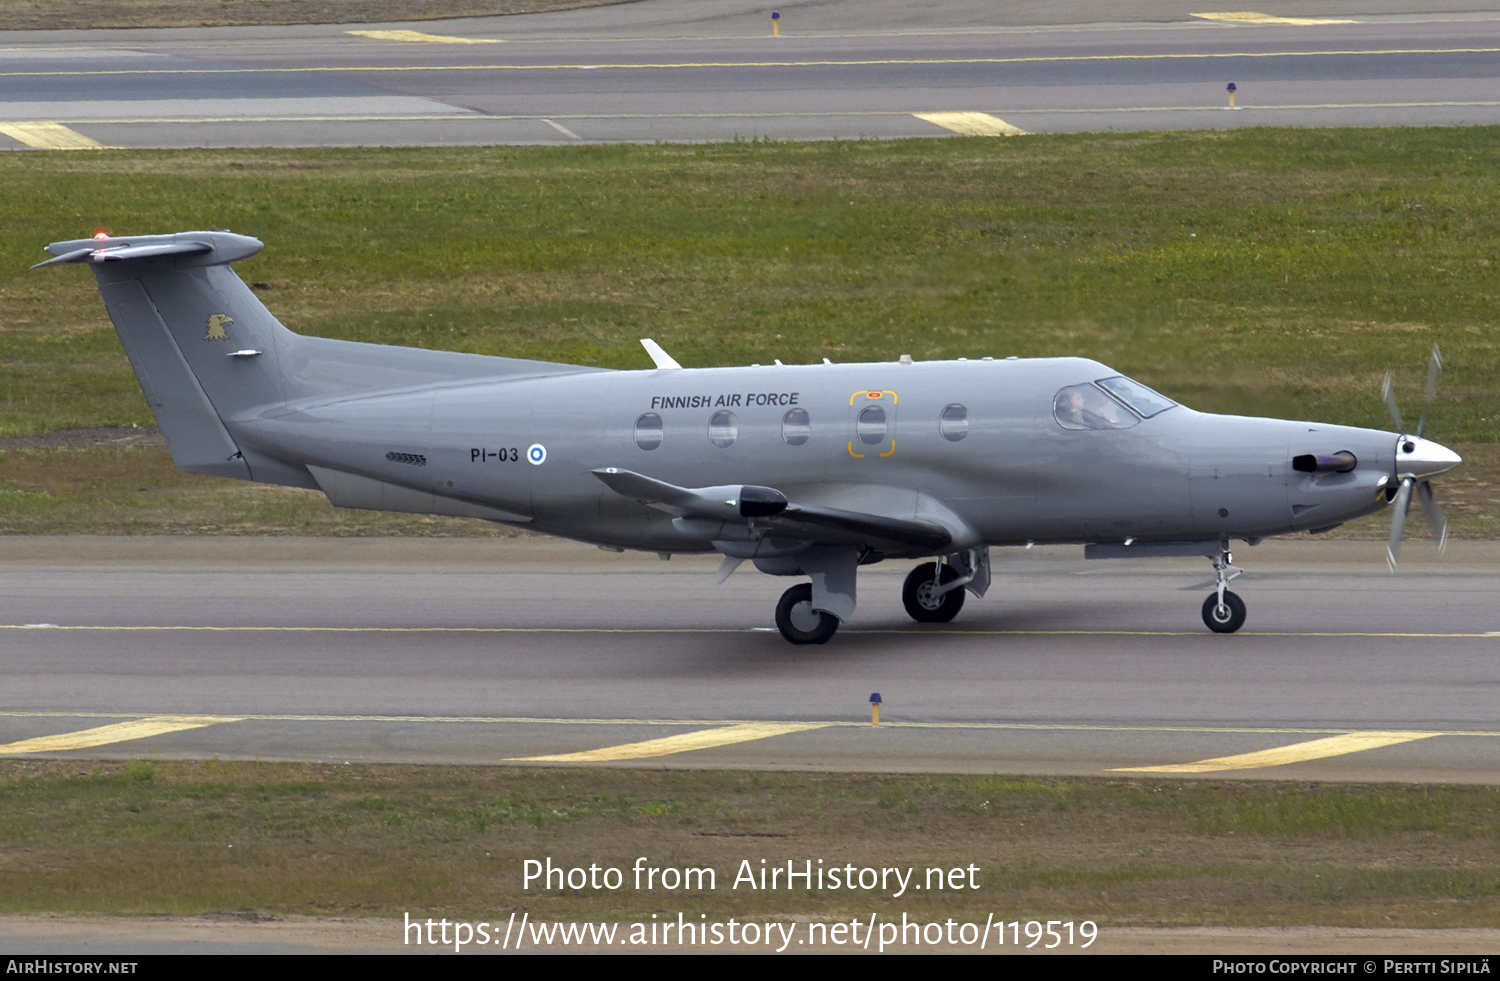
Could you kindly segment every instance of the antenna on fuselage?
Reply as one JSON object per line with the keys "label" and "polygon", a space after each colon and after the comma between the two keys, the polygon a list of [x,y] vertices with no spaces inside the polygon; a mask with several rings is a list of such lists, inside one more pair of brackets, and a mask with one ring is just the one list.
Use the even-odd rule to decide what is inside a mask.
{"label": "antenna on fuselage", "polygon": [[652,359],[657,369],[682,369],[681,365],[666,352],[656,341],[649,339],[640,339],[640,342]]}

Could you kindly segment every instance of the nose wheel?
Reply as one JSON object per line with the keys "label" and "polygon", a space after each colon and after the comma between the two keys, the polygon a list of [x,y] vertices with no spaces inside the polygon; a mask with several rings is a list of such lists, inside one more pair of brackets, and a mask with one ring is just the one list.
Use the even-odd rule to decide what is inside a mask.
{"label": "nose wheel", "polygon": [[794,644],[823,644],[833,637],[839,626],[839,619],[830,613],[814,610],[812,606],[812,586],[806,582],[792,587],[783,594],[776,608],[775,623],[785,639]]}
{"label": "nose wheel", "polygon": [[1210,630],[1220,633],[1232,633],[1240,629],[1244,624],[1247,612],[1245,603],[1235,592],[1225,590],[1221,601],[1218,593],[1211,594],[1205,599],[1202,609],[1203,620]]}
{"label": "nose wheel", "polygon": [[1210,630],[1219,633],[1234,633],[1242,627],[1246,619],[1246,605],[1237,594],[1227,589],[1228,583],[1241,575],[1243,571],[1232,565],[1233,554],[1227,549],[1227,542],[1222,545],[1218,556],[1213,559],[1217,581],[1217,589],[1205,599],[1202,609],[1203,620]]}

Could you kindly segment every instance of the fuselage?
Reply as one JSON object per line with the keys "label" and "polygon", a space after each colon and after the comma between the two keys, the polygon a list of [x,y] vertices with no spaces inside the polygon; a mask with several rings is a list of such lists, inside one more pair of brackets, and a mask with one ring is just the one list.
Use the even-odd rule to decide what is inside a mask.
{"label": "fuselage", "polygon": [[[1059,415],[1058,392],[1120,374],[1088,359],[1060,358],[767,366],[603,372],[453,383],[330,401],[315,400],[228,420],[240,445],[293,466],[317,466],[496,510],[540,531],[609,546],[670,552],[709,551],[710,541],[685,533],[663,512],[613,493],[592,474],[596,468],[617,467],[683,486],[751,484],[775,487],[800,504],[936,521],[954,531],[954,548],[1056,542],[1178,541],[1260,537],[1326,528],[1385,506],[1395,479],[1398,433],[1341,426],[1202,413],[1178,404],[1118,428],[1070,428]],[[1293,458],[1343,452],[1357,462],[1344,472],[1298,470]]]}

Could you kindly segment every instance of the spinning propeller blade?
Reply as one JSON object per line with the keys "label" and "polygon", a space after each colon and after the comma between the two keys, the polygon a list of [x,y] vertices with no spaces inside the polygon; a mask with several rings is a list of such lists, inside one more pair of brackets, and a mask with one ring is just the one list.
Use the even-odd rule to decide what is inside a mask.
{"label": "spinning propeller blade", "polygon": [[1445,551],[1448,533],[1445,519],[1435,497],[1430,481],[1422,481],[1417,487],[1417,495],[1438,544],[1439,552]]}
{"label": "spinning propeller blade", "polygon": [[1442,363],[1439,348],[1434,344],[1430,358],[1424,405],[1413,440],[1408,437],[1392,388],[1389,372],[1385,377],[1382,389],[1382,398],[1398,430],[1397,470],[1400,486],[1395,499],[1387,555],[1390,571],[1395,572],[1405,525],[1413,494],[1418,498],[1441,551],[1447,547],[1447,525],[1429,478],[1450,469],[1460,461],[1456,454],[1436,444],[1425,442],[1423,436],[1436,390]]}
{"label": "spinning propeller blade", "polygon": [[1439,349],[1435,344],[1431,353],[1424,405],[1415,435],[1419,438],[1423,437],[1430,407],[1436,392],[1437,381],[1442,365]]}
{"label": "spinning propeller blade", "polygon": [[1412,478],[1402,479],[1399,491],[1395,500],[1387,553],[1388,565],[1393,574],[1396,570],[1399,553],[1414,482]]}
{"label": "spinning propeller blade", "polygon": [[1391,385],[1391,375],[1387,373],[1384,379],[1382,390],[1382,398],[1386,405],[1397,430],[1398,434],[1405,435],[1406,431]]}

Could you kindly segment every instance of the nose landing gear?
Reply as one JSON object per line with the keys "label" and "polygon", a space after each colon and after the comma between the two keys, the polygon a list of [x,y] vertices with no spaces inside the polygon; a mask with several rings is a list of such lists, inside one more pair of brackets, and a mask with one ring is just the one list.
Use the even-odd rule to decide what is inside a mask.
{"label": "nose landing gear", "polygon": [[[1227,589],[1228,583],[1243,574],[1242,570],[1232,564],[1232,555],[1225,542],[1220,548],[1219,555],[1213,559],[1217,581],[1217,590],[1206,598],[1202,608],[1202,617],[1209,629],[1218,633],[1234,633],[1242,627],[1246,619],[1247,612],[1245,603],[1237,594]],[[1226,574],[1232,569],[1232,574]]]}

